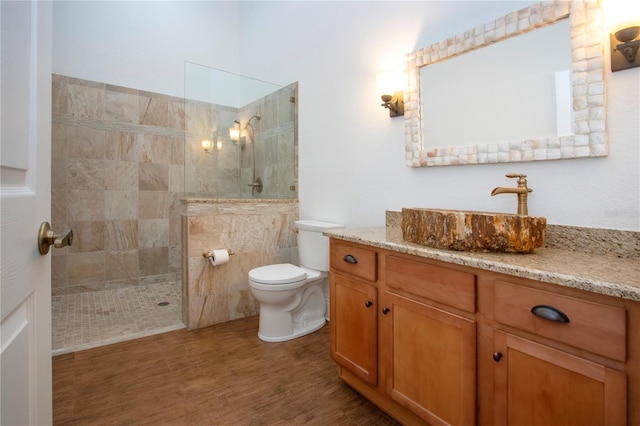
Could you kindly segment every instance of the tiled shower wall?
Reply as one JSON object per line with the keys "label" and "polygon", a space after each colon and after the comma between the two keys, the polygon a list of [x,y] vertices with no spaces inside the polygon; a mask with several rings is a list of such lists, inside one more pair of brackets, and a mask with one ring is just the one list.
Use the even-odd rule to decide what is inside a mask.
{"label": "tiled shower wall", "polygon": [[[185,103],[186,118],[185,127],[185,191],[187,196],[233,199],[239,198],[268,199],[297,199],[297,116],[296,100],[297,90],[297,82],[289,86],[280,89],[238,109],[226,106],[187,99]],[[256,157],[256,178],[261,177],[265,185],[262,193],[252,193],[250,185],[253,181],[253,152],[254,148]],[[234,126],[234,120],[240,121],[245,136],[238,142],[230,141],[228,128]],[[244,129],[249,118],[260,113],[261,119],[251,121],[254,131],[254,141],[250,139]],[[214,148],[207,153],[202,149],[201,142],[204,138],[214,141]],[[215,143],[220,137],[222,144],[219,150],[215,148]]]}
{"label": "tiled shower wall", "polygon": [[[185,195],[205,196],[213,198],[239,198],[239,145],[230,141],[228,134],[228,128],[234,124],[234,120],[238,119],[238,109],[189,99],[185,99],[185,115],[192,117],[185,122]],[[207,154],[203,149],[201,143],[203,139],[213,140],[214,147]],[[223,137],[223,145],[219,151],[215,146],[218,135]]]}
{"label": "tiled shower wall", "polygon": [[252,197],[251,188],[247,185],[253,181],[252,147],[250,142],[244,145],[241,150],[240,168],[241,198],[280,199],[297,199],[297,182],[298,178],[297,157],[298,141],[296,124],[297,120],[296,100],[297,96],[297,83],[281,89],[245,106],[240,110],[241,122],[245,123],[252,115],[261,114],[261,120],[252,122],[255,129],[255,156],[256,178],[261,177],[265,185],[262,193],[255,192]]}
{"label": "tiled shower wall", "polygon": [[118,288],[160,282],[181,280],[181,245],[180,202],[184,187],[184,99],[62,76],[53,75],[52,181],[52,225],[54,230],[60,230],[67,224],[74,232],[73,246],[52,251],[52,294],[57,295]]}
{"label": "tiled shower wall", "polygon": [[[258,314],[259,306],[248,287],[248,272],[253,268],[269,264],[297,262],[297,241],[293,223],[298,219],[298,203],[294,200],[237,200],[193,199],[187,201],[183,218],[184,269],[183,290],[183,322],[190,330]],[[221,248],[231,249],[234,253],[227,264],[212,266],[208,259],[202,256],[203,252]]]}

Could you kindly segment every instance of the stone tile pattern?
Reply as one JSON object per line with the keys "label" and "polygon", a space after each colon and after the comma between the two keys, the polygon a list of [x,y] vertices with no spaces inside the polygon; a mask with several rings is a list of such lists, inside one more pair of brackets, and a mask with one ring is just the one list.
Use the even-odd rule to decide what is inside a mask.
{"label": "stone tile pattern", "polygon": [[264,183],[264,189],[259,195],[256,191],[251,197],[251,188],[247,185],[253,181],[253,165],[251,160],[252,150],[250,139],[246,139],[247,144],[242,147],[240,161],[240,198],[275,199],[297,199],[297,151],[298,145],[295,124],[297,102],[291,102],[290,97],[297,98],[296,91],[297,83],[274,92],[243,107],[240,112],[241,123],[245,123],[254,114],[260,113],[261,117],[259,121],[252,120],[251,124],[255,129],[254,135],[256,170],[256,177],[261,177]]}
{"label": "stone tile pattern", "polygon": [[[567,1],[558,0],[542,2],[500,18],[492,22],[406,55],[406,64],[408,76],[408,86],[405,91],[405,150],[407,166],[412,167],[496,163],[606,156],[608,152],[605,118],[604,65],[603,54],[603,18],[601,9],[596,0],[585,0]],[[574,135],[569,136],[507,141],[485,144],[473,144],[466,146],[442,148],[424,148],[420,95],[420,68],[538,28],[555,22],[568,16],[571,22],[572,80],[574,127]]]}
{"label": "stone tile pattern", "polygon": [[[233,126],[238,116],[238,109],[230,107],[186,99],[185,104],[185,194],[193,195],[198,194],[204,196],[234,198],[238,196],[239,162],[239,145],[229,140],[228,128]],[[203,149],[201,143],[203,139],[211,140],[214,147],[207,154]],[[218,137],[222,137],[223,141],[220,152],[214,148]]]}
{"label": "stone tile pattern", "polygon": [[[181,283],[176,281],[167,283],[140,285],[140,286],[73,294],[65,294],[52,297],[52,343],[53,355],[57,355],[133,339],[183,328],[181,310]],[[158,306],[162,302],[170,302],[165,306]]]}
{"label": "stone tile pattern", "polygon": [[[183,230],[183,268],[184,272],[182,293],[183,307],[183,321],[189,330],[259,314],[259,305],[249,290],[248,281],[248,272],[255,267],[271,264],[297,262],[297,244],[294,223],[298,218],[298,202],[289,200],[271,200],[263,201],[243,200],[197,199],[186,199],[182,218]],[[203,252],[222,248],[230,249],[235,254],[230,257],[229,263],[213,267],[207,258],[203,257]]]}
{"label": "stone tile pattern", "polygon": [[184,99],[57,75],[53,75],[52,158],[52,227],[57,230],[69,225],[75,233],[72,247],[54,250],[52,261],[52,292],[54,296],[129,287],[154,283],[179,281],[181,276],[180,200],[183,194],[184,156]]}
{"label": "stone tile pattern", "polygon": [[[225,199],[246,198],[269,199],[297,199],[297,130],[296,125],[297,103],[290,100],[297,97],[297,84],[292,84],[239,108],[235,108],[187,99],[185,103],[185,193],[191,196],[200,196]],[[255,143],[256,177],[262,177],[264,188],[261,194],[252,194],[249,184],[253,182],[253,163],[254,147]],[[243,136],[239,142],[230,141],[228,129],[236,125],[235,120],[239,121]],[[214,148],[207,154],[202,148],[201,143],[203,139],[213,140]],[[251,121],[253,140],[248,135],[249,131],[245,130],[248,120],[258,113],[262,119]],[[219,138],[222,143],[221,150],[216,150],[215,144]]]}

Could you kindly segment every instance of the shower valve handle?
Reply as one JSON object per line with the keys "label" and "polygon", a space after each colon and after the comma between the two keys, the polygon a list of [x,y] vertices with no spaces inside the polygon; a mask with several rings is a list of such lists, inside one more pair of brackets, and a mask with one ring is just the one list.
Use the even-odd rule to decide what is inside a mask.
{"label": "shower valve handle", "polygon": [[259,177],[252,183],[248,184],[249,187],[252,187],[252,191],[254,190],[258,192],[259,193],[261,193],[264,187],[262,179]]}

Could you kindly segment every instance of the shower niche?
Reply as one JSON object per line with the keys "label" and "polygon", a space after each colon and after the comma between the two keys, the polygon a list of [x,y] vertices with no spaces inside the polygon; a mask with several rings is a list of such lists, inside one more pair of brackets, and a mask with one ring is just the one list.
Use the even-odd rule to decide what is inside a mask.
{"label": "shower niche", "polygon": [[297,83],[281,86],[193,63],[185,62],[185,154],[184,185],[186,198],[240,199],[297,199]]}

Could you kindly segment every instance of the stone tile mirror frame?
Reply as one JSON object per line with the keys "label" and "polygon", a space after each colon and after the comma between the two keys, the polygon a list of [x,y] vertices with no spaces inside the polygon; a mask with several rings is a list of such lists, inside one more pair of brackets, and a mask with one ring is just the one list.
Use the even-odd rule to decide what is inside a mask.
{"label": "stone tile mirror frame", "polygon": [[[592,0],[542,2],[509,14],[494,21],[406,55],[408,85],[405,91],[405,113],[404,117],[406,165],[412,167],[518,162],[608,156],[608,147],[605,123],[604,48],[604,27],[602,11],[597,2]],[[567,17],[570,21],[571,31],[572,70],[571,80],[573,108],[574,134],[569,136],[525,139],[442,148],[424,146],[423,131],[420,68],[556,22]]]}

